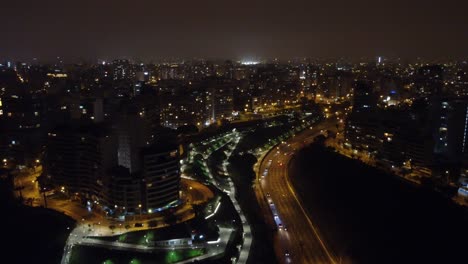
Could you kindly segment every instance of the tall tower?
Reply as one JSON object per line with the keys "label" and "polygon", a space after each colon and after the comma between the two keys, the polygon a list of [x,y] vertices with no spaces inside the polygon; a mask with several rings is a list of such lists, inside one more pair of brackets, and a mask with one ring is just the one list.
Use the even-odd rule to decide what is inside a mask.
{"label": "tall tower", "polygon": [[117,123],[118,139],[118,163],[119,165],[129,169],[130,173],[131,173],[141,170],[141,164],[139,154],[141,148],[149,144],[150,138],[150,127],[148,121],[144,118],[144,114],[142,113],[131,110],[126,110],[121,116]]}
{"label": "tall tower", "polygon": [[179,200],[180,182],[180,159],[177,144],[170,141],[160,141],[146,148],[141,152],[143,163],[143,180],[144,184],[142,196],[143,200],[144,208],[149,213],[162,210],[172,205],[176,205]]}

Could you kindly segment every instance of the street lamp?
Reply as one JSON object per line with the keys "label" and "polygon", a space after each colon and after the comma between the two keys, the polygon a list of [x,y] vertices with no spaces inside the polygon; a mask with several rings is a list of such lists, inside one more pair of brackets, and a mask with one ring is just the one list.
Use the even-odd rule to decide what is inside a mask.
{"label": "street lamp", "polygon": [[46,188],[44,187],[42,191],[43,192],[44,204],[45,208],[47,208],[47,203],[46,192]]}

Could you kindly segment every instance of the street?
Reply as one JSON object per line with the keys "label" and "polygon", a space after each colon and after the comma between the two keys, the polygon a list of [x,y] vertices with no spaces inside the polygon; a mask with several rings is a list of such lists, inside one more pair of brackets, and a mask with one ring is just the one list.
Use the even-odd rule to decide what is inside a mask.
{"label": "street", "polygon": [[[288,164],[294,151],[309,143],[324,129],[331,129],[335,125],[327,122],[304,131],[287,141],[270,150],[264,157],[257,171],[257,182],[255,189],[258,201],[265,215],[269,215],[273,218],[269,203],[273,203],[278,213],[278,217],[281,221],[276,220],[276,224],[280,223],[274,243],[276,254],[280,263],[336,263],[334,255],[326,246],[321,237],[317,226],[314,225],[312,218],[303,207],[295,191],[290,182],[288,174]],[[264,173],[267,168],[267,173]]]}

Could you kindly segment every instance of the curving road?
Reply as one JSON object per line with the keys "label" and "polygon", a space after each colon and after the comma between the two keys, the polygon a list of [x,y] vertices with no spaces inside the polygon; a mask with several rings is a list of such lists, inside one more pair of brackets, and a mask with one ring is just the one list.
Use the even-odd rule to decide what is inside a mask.
{"label": "curving road", "polygon": [[[302,206],[300,200],[290,182],[288,174],[288,164],[294,151],[304,146],[312,141],[314,137],[318,135],[322,129],[331,128],[334,124],[328,122],[324,122],[300,133],[286,142],[282,143],[268,152],[262,160],[257,172],[257,183],[255,187],[257,199],[261,206],[264,215],[270,218],[270,225],[278,227],[274,240],[275,250],[278,258],[281,263],[336,263],[334,255],[327,247],[320,236],[318,228],[314,223],[311,217]],[[276,210],[277,217],[272,216]]]}

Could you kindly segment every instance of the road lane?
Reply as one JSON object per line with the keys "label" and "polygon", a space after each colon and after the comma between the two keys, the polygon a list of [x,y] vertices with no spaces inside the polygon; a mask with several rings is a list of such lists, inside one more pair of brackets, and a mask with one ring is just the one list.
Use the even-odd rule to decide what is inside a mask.
{"label": "road lane", "polygon": [[[302,206],[300,200],[290,182],[289,183],[288,166],[292,153],[296,150],[311,142],[312,138],[319,134],[321,130],[333,126],[328,122],[300,133],[291,139],[267,153],[259,167],[258,174],[258,183],[255,187],[258,201],[261,205],[262,210],[266,210],[263,214],[273,217],[269,206],[264,204],[269,202],[265,195],[269,193],[271,199],[277,208],[278,214],[283,224],[288,230],[278,230],[274,241],[276,253],[281,263],[335,263],[335,258],[322,240],[317,227],[313,225],[313,221],[308,213]],[[261,176],[268,167],[268,172],[266,176],[262,178]],[[273,220],[268,222],[273,224]]]}

